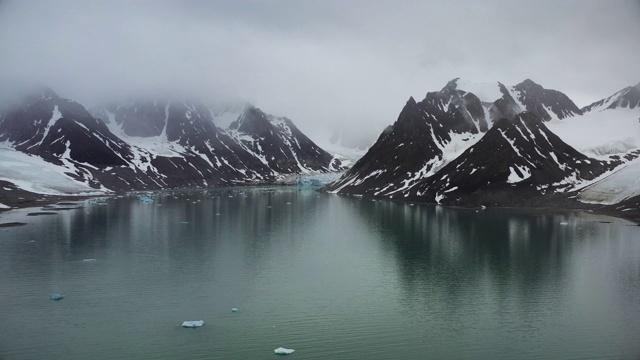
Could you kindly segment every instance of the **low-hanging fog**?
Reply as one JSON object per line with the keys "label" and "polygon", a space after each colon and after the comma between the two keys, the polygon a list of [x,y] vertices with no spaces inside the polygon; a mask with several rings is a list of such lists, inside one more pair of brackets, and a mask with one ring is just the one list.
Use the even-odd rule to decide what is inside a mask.
{"label": "low-hanging fog", "polygon": [[373,141],[384,126],[393,123],[409,96],[422,99],[428,91],[440,90],[452,78],[461,77],[474,82],[500,81],[512,85],[529,78],[546,87],[563,91],[581,107],[640,81],[640,20],[640,0],[590,1],[389,1],[383,0],[127,1],[0,1],[0,81],[5,90],[32,83],[49,86],[60,95],[90,107],[104,100],[144,94],[172,93],[198,97],[206,101],[246,100],[271,114],[290,117],[308,136],[322,144],[332,129],[344,128],[346,133],[365,133]]}

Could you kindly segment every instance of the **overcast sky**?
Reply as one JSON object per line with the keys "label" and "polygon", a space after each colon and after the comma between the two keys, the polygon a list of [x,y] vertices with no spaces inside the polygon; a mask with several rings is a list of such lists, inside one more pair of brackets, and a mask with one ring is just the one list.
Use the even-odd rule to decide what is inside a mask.
{"label": "overcast sky", "polygon": [[513,1],[401,1],[350,0],[280,1],[136,1],[14,1],[0,0],[0,79],[5,85],[16,81],[37,82],[52,87],[58,94],[89,106],[106,97],[166,90],[195,94],[205,99],[243,98],[269,113],[290,117],[303,131],[312,132],[341,123],[368,129],[393,123],[410,95],[421,101],[427,92],[441,89],[450,80],[458,76],[474,82],[500,81],[511,86],[529,77],[547,88],[561,90],[581,107],[640,81],[640,0]]}

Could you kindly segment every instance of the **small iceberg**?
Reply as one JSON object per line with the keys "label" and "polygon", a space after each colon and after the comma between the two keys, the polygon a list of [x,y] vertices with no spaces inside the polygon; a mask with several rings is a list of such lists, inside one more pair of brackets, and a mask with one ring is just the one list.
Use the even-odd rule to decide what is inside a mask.
{"label": "small iceberg", "polygon": [[143,203],[153,203],[154,201],[154,200],[151,196],[147,195],[141,195],[137,198]]}
{"label": "small iceberg", "polygon": [[94,262],[97,260],[94,258],[85,258],[87,259],[83,259],[82,262]]}
{"label": "small iceberg", "polygon": [[287,355],[292,353],[296,350],[292,349],[289,349],[281,347],[278,348],[274,350],[275,354],[282,355]]}
{"label": "small iceberg", "polygon": [[63,294],[55,293],[53,294],[51,294],[49,298],[56,301],[64,299],[64,295]]}
{"label": "small iceberg", "polygon": [[559,223],[561,225],[566,225],[564,226],[568,225],[568,222],[564,221]]}
{"label": "small iceberg", "polygon": [[204,321],[202,320],[197,320],[193,321],[185,321],[182,323],[182,327],[189,328],[193,328],[200,327],[204,325]]}
{"label": "small iceberg", "polygon": [[234,307],[234,308],[231,309],[232,312],[238,312],[239,310],[239,309]]}

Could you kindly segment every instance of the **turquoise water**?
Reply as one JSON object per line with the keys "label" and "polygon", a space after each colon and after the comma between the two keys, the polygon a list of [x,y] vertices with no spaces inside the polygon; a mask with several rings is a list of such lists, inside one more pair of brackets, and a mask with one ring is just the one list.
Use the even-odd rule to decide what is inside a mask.
{"label": "turquoise water", "polygon": [[[153,203],[131,196],[84,203],[82,209],[57,211],[58,215],[24,216],[29,210],[1,214],[0,222],[23,221],[25,226],[0,229],[0,359],[178,359],[271,359],[279,346],[296,349],[287,359],[638,359],[640,353],[640,228],[623,220],[582,213],[551,213],[505,210],[467,210],[339,197],[291,187],[266,187],[152,194]],[[179,327],[184,320],[205,320],[205,326],[193,330]],[[49,300],[52,292],[66,295],[62,301]]]}

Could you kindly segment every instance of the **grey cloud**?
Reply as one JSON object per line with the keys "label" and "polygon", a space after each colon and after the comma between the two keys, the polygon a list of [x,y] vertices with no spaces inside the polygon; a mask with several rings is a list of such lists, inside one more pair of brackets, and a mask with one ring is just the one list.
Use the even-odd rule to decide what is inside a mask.
{"label": "grey cloud", "polygon": [[637,60],[640,54],[640,3],[636,1],[397,1],[332,0],[328,1],[53,1],[4,1],[0,3],[0,78],[6,84],[13,82],[37,82],[51,87],[61,95],[90,105],[102,99],[118,96],[169,91],[210,99],[242,98],[254,103],[267,112],[290,117],[313,137],[332,127],[381,129],[393,122],[408,97],[422,98],[426,92],[439,89],[452,78],[461,77],[478,82],[501,81],[512,85],[528,77],[547,87],[564,91],[581,106],[640,81]]}

